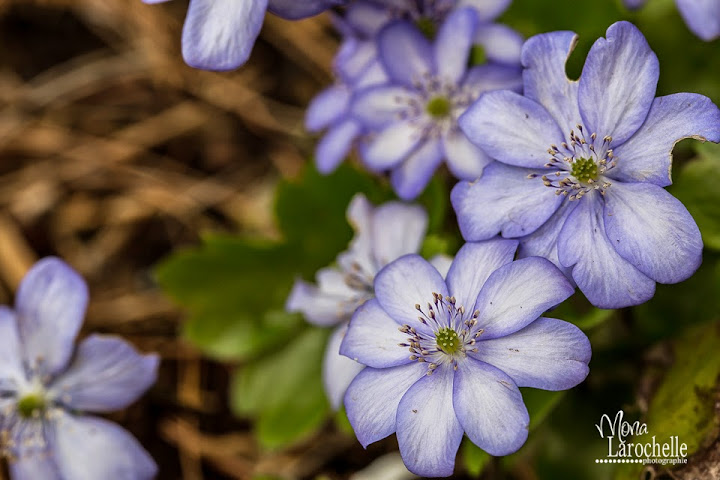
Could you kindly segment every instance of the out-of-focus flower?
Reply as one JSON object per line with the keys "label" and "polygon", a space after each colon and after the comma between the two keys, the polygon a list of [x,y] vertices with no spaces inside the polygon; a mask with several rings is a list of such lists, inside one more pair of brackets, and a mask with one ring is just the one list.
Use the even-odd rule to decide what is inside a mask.
{"label": "out-of-focus flower", "polygon": [[0,445],[4,454],[10,459],[10,470],[13,480],[124,479],[151,479],[158,472],[155,462],[130,433],[113,423],[81,412],[108,412],[125,408],[139,397],[155,382],[159,360],[158,355],[140,355],[125,341],[111,336],[91,335],[74,348],[75,339],[81,327],[88,299],[87,286],[81,277],[65,263],[56,258],[48,257],[36,263],[24,278],[18,290],[15,310],[0,306]]}
{"label": "out-of-focus flower", "polygon": [[672,149],[678,140],[689,137],[716,142],[720,139],[720,111],[706,96],[684,93],[654,98],[659,74],[658,60],[640,31],[628,22],[617,22],[607,30],[607,38],[598,39],[590,50],[579,82],[567,80],[564,63],[577,39],[573,32],[554,32],[530,38],[523,48],[524,82],[525,97],[509,91],[485,93],[460,120],[461,127],[471,140],[496,159],[476,183],[461,182],[453,189],[452,200],[464,238],[473,242],[498,235],[521,239],[519,257],[544,256],[563,269],[594,305],[603,308],[616,308],[644,303],[654,295],[655,283],[675,283],[690,277],[701,263],[702,240],[697,226],[686,208],[663,188],[671,184]]}
{"label": "out-of-focus flower", "polygon": [[374,208],[361,193],[353,198],[348,208],[347,216],[356,233],[347,251],[337,257],[337,266],[322,269],[316,274],[317,286],[297,280],[285,305],[288,311],[301,312],[309,322],[319,326],[336,327],[327,347],[323,368],[323,379],[327,394],[334,408],[338,408],[348,384],[362,368],[360,364],[338,354],[340,344],[347,328],[347,323],[356,309],[373,296],[373,283],[376,273],[388,263],[405,254],[418,252],[426,233],[428,218],[422,207],[395,202],[390,202]]}
{"label": "out-of-focus flower", "polygon": [[[191,0],[183,29],[182,44],[183,57],[188,65],[200,69],[222,71],[235,69],[247,61],[263,23],[264,16],[267,11],[288,19],[298,19],[314,15],[334,6],[340,5],[347,0]],[[142,0],[149,4],[162,3],[169,0]]]}
{"label": "out-of-focus flower", "polygon": [[[689,29],[697,36],[705,41],[710,41],[720,37],[720,0],[675,0],[679,11]],[[624,0],[626,7],[632,10],[642,7],[648,0]]]}
{"label": "out-of-focus flower", "polygon": [[540,316],[570,296],[574,288],[551,262],[538,257],[512,261],[518,244],[516,240],[494,239],[485,242],[464,244],[449,268],[446,281],[434,267],[417,255],[407,255],[389,264],[377,274],[374,285],[376,298],[368,301],[355,312],[341,347],[341,353],[366,365],[349,386],[345,396],[345,410],[359,440],[365,446],[396,432],[402,458],[410,471],[422,476],[449,476],[453,472],[455,456],[464,432],[478,446],[495,457],[516,452],[527,440],[529,416],[518,387],[530,387],[552,390],[569,389],[587,377],[591,350],[587,337],[571,323]]}

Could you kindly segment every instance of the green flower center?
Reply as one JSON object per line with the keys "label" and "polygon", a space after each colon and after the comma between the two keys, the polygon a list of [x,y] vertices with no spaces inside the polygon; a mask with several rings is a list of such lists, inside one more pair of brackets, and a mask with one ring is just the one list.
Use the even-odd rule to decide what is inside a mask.
{"label": "green flower center", "polygon": [[36,416],[41,413],[45,409],[46,405],[45,399],[41,395],[33,393],[34,394],[28,394],[19,399],[17,405],[17,409],[21,417],[26,418],[31,418]]}
{"label": "green flower center", "polygon": [[598,174],[598,166],[592,159],[582,158],[577,158],[572,163],[572,168],[571,173],[580,183],[587,183],[591,180],[597,180]]}
{"label": "green flower center", "polygon": [[427,103],[426,108],[427,111],[432,117],[439,118],[448,116],[451,110],[451,104],[449,100],[445,97],[441,96],[434,97]]}
{"label": "green flower center", "polygon": [[417,19],[415,23],[417,27],[426,38],[433,40],[437,32],[437,27],[434,21],[427,17],[422,17]]}
{"label": "green flower center", "polygon": [[437,347],[445,353],[451,355],[457,352],[460,348],[460,342],[458,334],[454,329],[445,327],[439,330],[435,333]]}

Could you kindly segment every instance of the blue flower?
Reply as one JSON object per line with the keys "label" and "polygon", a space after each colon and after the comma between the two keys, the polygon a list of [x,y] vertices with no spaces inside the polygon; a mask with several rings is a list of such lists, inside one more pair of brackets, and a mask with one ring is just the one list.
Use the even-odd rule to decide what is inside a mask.
{"label": "blue flower", "polygon": [[[679,11],[689,29],[697,36],[705,41],[710,41],[720,37],[720,1],[716,0],[676,0],[676,4]],[[624,0],[626,7],[633,10],[641,7],[645,4],[647,0]]]}
{"label": "blue flower", "polygon": [[348,220],[357,232],[348,250],[337,257],[337,266],[322,269],[316,274],[317,286],[298,280],[295,284],[286,304],[286,309],[303,313],[309,322],[324,327],[336,327],[327,347],[323,369],[323,378],[326,391],[333,407],[338,408],[348,384],[363,367],[359,364],[340,355],[338,351],[349,320],[356,309],[373,296],[373,283],[376,273],[388,263],[403,255],[419,251],[427,229],[427,215],[421,207],[397,202],[390,202],[374,208],[362,194],[357,194],[348,207]]}
{"label": "blue flower", "polygon": [[[201,69],[222,71],[235,69],[245,63],[249,57],[256,39],[260,31],[266,10],[288,19],[298,19],[314,15],[328,8],[344,3],[347,0],[191,0],[183,30],[182,43],[182,50],[185,61],[190,66]],[[161,3],[169,0],[142,0],[149,4]]]}
{"label": "blue flower", "polygon": [[422,476],[448,476],[452,474],[457,450],[465,432],[473,443],[495,457],[516,452],[528,438],[529,416],[518,387],[560,390],[571,388],[586,379],[591,350],[587,337],[573,324],[539,315],[570,297],[574,289],[557,268],[545,259],[537,257],[512,261],[518,244],[516,240],[494,239],[485,242],[464,244],[452,263],[445,279],[434,267],[417,255],[407,255],[389,264],[377,274],[374,285],[376,298],[365,303],[354,315],[340,349],[341,353],[366,365],[349,386],[344,399],[348,417],[361,444],[365,446],[396,432],[401,455],[409,471]]}
{"label": "blue flower", "polygon": [[476,179],[491,159],[469,141],[457,126],[457,118],[482,92],[502,88],[520,88],[521,81],[519,65],[485,64],[468,69],[469,57],[479,25],[477,13],[472,8],[463,8],[452,12],[441,26],[433,43],[429,42],[425,35],[410,22],[400,21],[392,23],[381,30],[377,38],[378,57],[390,81],[385,84],[358,91],[352,105],[352,114],[372,135],[367,142],[361,145],[361,156],[365,165],[373,171],[391,170],[391,184],[402,199],[413,199],[422,192],[438,166],[445,158],[452,173],[460,179]]}
{"label": "blue flower", "polygon": [[567,80],[564,64],[577,39],[573,32],[556,32],[535,36],[527,41],[522,52],[525,97],[509,91],[485,93],[459,121],[469,138],[499,162],[492,163],[476,183],[461,182],[453,189],[451,197],[464,238],[473,242],[498,235],[520,239],[519,257],[544,256],[564,270],[594,305],[606,309],[640,304],[653,297],[656,283],[677,283],[691,276],[701,263],[702,241],[698,227],[685,207],[663,188],[671,184],[672,148],[678,140],[689,137],[716,142],[720,139],[720,111],[706,96],[684,93],[654,98],[659,74],[658,60],[639,30],[628,22],[617,22],[607,30],[607,38],[597,40],[589,53],[579,82]]}
{"label": "blue flower", "polygon": [[0,444],[3,453],[9,458],[12,478],[17,480],[106,479],[151,479],[157,472],[156,464],[131,434],[113,423],[81,412],[108,412],[125,408],[139,397],[155,382],[159,358],[155,355],[140,355],[125,341],[111,336],[91,335],[74,348],[75,339],[81,327],[88,300],[87,286],[81,277],[61,260],[49,257],[37,262],[24,278],[17,293],[15,311],[5,306],[0,307]]}

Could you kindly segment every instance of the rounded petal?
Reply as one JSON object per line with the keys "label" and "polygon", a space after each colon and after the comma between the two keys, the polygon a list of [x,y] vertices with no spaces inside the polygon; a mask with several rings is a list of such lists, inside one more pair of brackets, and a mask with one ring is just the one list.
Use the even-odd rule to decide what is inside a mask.
{"label": "rounded petal", "polygon": [[408,100],[417,94],[404,87],[395,85],[378,85],[369,87],[358,92],[352,103],[351,111],[351,115],[362,124],[370,128],[377,129],[384,128],[399,121],[400,117],[400,113],[407,105]]}
{"label": "rounded petal", "polygon": [[677,7],[689,29],[697,36],[706,41],[710,41],[720,36],[720,3],[715,0],[676,0]]}
{"label": "rounded petal", "polygon": [[603,203],[597,193],[592,193],[583,197],[570,215],[565,223],[558,239],[558,258],[563,266],[573,267],[572,274],[573,279],[583,293],[592,304],[600,308],[620,308],[644,303],[655,294],[655,282],[643,274],[631,264],[620,256],[611,244],[607,236],[603,219]]}
{"label": "rounded petal", "polygon": [[515,384],[520,387],[529,387],[555,391],[569,389],[582,382],[589,373],[588,363],[591,357],[591,345],[585,334],[573,324],[560,320],[541,317],[522,329],[505,337],[485,340],[481,336],[477,344],[478,352],[468,354],[474,358],[498,368],[511,377]]}
{"label": "rounded petal", "polygon": [[391,10],[381,5],[370,2],[353,2],[346,8],[344,18],[354,29],[365,37],[372,37],[386,24],[392,19],[392,14]]}
{"label": "rounded petal", "polygon": [[566,300],[574,293],[574,288],[565,277],[563,273],[548,260],[540,257],[531,257],[509,263],[499,268],[488,277],[477,298],[476,308],[479,312],[477,328],[484,330],[479,339],[490,339],[506,336],[523,328],[538,318],[542,313]]}
{"label": "rounded petal", "polygon": [[50,452],[46,451],[33,451],[33,452],[13,461],[9,462],[9,471],[13,480],[64,480],[59,471]]}
{"label": "rounded petal", "polygon": [[464,87],[478,93],[496,90],[511,90],[520,93],[522,90],[522,69],[516,66],[511,66],[491,64],[483,64],[471,68],[467,73],[463,82]]}
{"label": "rounded petal", "polygon": [[352,310],[348,311],[347,303],[352,297],[334,294],[325,292],[313,285],[298,279],[295,282],[286,302],[285,309],[289,312],[299,312],[303,314],[308,322],[320,326],[332,326],[346,319],[352,312]]}
{"label": "rounded petal", "polygon": [[58,258],[46,257],[35,264],[21,281],[16,297],[16,311],[20,336],[27,362],[31,365],[40,363],[39,368],[44,374],[53,375],[65,367],[73,352],[75,339],[82,325],[88,301],[88,290],[85,281],[68,265]]}
{"label": "rounded petal", "polygon": [[566,136],[582,120],[578,105],[578,82],[569,80],[566,74],[566,61],[577,44],[578,36],[572,31],[558,31],[536,35],[527,40],[522,49],[523,79],[525,96],[543,105]]}
{"label": "rounded petal", "polygon": [[274,14],[284,18],[294,20],[304,18],[315,15],[323,11],[335,6],[341,5],[348,0],[304,0],[300,1],[296,0],[268,0],[268,10]]}
{"label": "rounded petal", "polygon": [[368,168],[377,171],[382,171],[390,169],[396,166],[406,158],[417,146],[421,139],[421,130],[419,126],[411,122],[403,121],[391,125],[386,128],[373,137],[369,144],[360,149],[361,156],[363,161]]}
{"label": "rounded petal", "polygon": [[418,321],[417,304],[424,305],[433,299],[433,293],[448,295],[447,288],[443,278],[437,270],[419,255],[411,254],[402,257],[389,264],[378,273],[375,278],[375,294],[380,305],[391,318],[400,324],[408,324],[419,330],[423,329],[424,325]]}
{"label": "rounded petal", "polygon": [[451,201],[458,218],[459,227],[465,240],[470,241],[486,240],[500,233],[505,237],[519,237],[534,232],[550,218],[562,202],[563,198],[555,194],[554,189],[546,187],[540,178],[529,179],[527,175],[544,173],[505,165],[498,162],[494,162],[486,167],[481,178],[473,183],[461,182],[454,187],[451,193]]}
{"label": "rounded petal", "polygon": [[91,335],[80,344],[73,360],[69,367],[50,387],[50,394],[55,396],[65,405],[74,410],[94,412],[109,412],[125,408],[135,401],[156,382],[160,357],[154,354],[146,355],[139,354],[128,342],[116,337],[97,335]]}
{"label": "rounded petal", "polygon": [[388,202],[376,208],[372,217],[371,226],[372,250],[376,265],[381,267],[404,255],[419,252],[427,230],[428,222],[428,216],[424,209],[417,205],[412,205],[399,202]]}
{"label": "rounded petal", "polygon": [[475,34],[474,43],[483,47],[483,50],[488,61],[505,65],[520,66],[521,50],[525,39],[516,31],[506,25],[498,24],[486,24],[480,26]]}
{"label": "rounded petal", "polygon": [[[350,243],[348,250],[338,255],[337,262],[343,272],[348,272],[358,270],[372,277],[379,269],[373,256],[372,233],[372,220],[375,208],[362,193],[358,193],[353,196],[345,215],[355,234]],[[353,290],[343,281],[347,293],[342,295],[346,296]],[[339,274],[343,275],[340,270],[335,270]],[[372,278],[368,278],[369,282],[372,283]]]}
{"label": "rounded petal", "polygon": [[512,0],[458,0],[456,8],[467,7],[471,7],[477,12],[479,21],[484,22],[489,22],[500,16],[509,6]]}
{"label": "rounded petal", "polygon": [[410,387],[421,378],[426,377],[427,365],[416,361],[406,365],[383,369],[365,368],[358,374],[348,388],[346,393],[344,402],[348,418],[360,443],[365,447],[390,435],[396,430],[396,416],[400,400]]}
{"label": "rounded petal", "polygon": [[677,283],[690,277],[701,265],[703,244],[700,232],[694,220],[683,204],[664,189],[652,184],[637,183],[627,184],[616,181],[607,191],[605,197],[604,221],[608,239],[617,252],[645,275],[660,283]]}
{"label": "rounded petal", "polygon": [[410,356],[408,349],[398,345],[407,341],[409,336],[399,331],[397,322],[389,316],[375,299],[371,299],[357,309],[351,321],[341,345],[339,347],[339,353],[362,364],[375,368],[385,368],[411,363]]}
{"label": "rounded petal", "polygon": [[720,110],[708,97],[690,93],[680,93],[656,98],[653,102],[648,115],[642,127],[626,142],[613,149],[618,164],[607,173],[609,177],[626,182],[650,182],[662,187],[671,185],[672,154],[675,144],[684,138],[693,138],[704,141],[720,142]]}
{"label": "rounded petal", "polygon": [[453,403],[457,417],[471,441],[491,455],[498,456],[507,455],[516,451],[524,444],[528,436],[529,416],[518,388],[510,377],[495,367],[467,357],[464,361],[458,362],[458,369],[455,375]]}
{"label": "rounded petal", "polygon": [[356,139],[360,136],[362,129],[360,125],[354,120],[344,120],[329,129],[318,144],[316,150],[316,164],[319,172],[325,174],[332,173],[337,167],[348,155]]}
{"label": "rounded petal", "polygon": [[393,81],[410,87],[425,75],[435,71],[434,59],[432,48],[426,37],[410,23],[403,21],[397,21],[386,26],[380,31],[377,38],[379,57],[388,75]]}
{"label": "rounded petal", "polygon": [[154,478],[157,473],[157,466],[150,456],[130,433],[114,423],[99,418],[64,414],[54,422],[53,443],[56,463],[64,479],[83,480],[112,479],[127,479],[148,480]]}
{"label": "rounded petal", "polygon": [[343,399],[348,387],[352,381],[365,366],[339,353],[341,344],[346,334],[348,324],[343,324],[336,328],[330,337],[324,355],[322,372],[324,388],[332,408],[337,411],[342,403]]}
{"label": "rounded petal", "polygon": [[391,183],[394,190],[401,199],[409,201],[414,199],[421,194],[430,181],[435,171],[442,162],[443,156],[443,150],[441,142],[437,139],[431,139],[424,142],[413,152],[398,166],[394,168],[391,174]]}
{"label": "rounded petal", "polygon": [[459,82],[467,69],[469,54],[478,25],[478,17],[476,11],[471,8],[461,8],[453,11],[446,17],[437,34],[434,45],[434,53],[437,65],[437,72],[445,81]]}
{"label": "rounded petal", "polygon": [[313,98],[308,107],[305,118],[305,126],[309,131],[315,132],[326,128],[346,114],[350,101],[350,89],[345,85],[338,84],[325,89]]}
{"label": "rounded petal", "polygon": [[223,71],[235,69],[245,63],[249,57],[262,25],[267,5],[267,0],[191,0],[188,10],[182,37],[182,49],[185,62],[192,67],[209,70]]}
{"label": "rounded petal", "polygon": [[466,311],[472,313],[476,309],[475,305],[478,295],[489,276],[500,267],[512,262],[518,244],[517,240],[509,240],[496,238],[481,242],[469,242],[462,246],[456,255],[446,277],[446,281],[450,295],[456,298],[456,305],[464,307]]}
{"label": "rounded petal", "polygon": [[590,132],[595,132],[600,138],[611,136],[615,145],[621,144],[633,135],[644,122],[653,101],[659,76],[659,62],[641,32],[632,23],[621,21],[615,23],[608,28],[605,38],[598,39],[591,48],[584,66],[579,83],[578,100],[584,124]]}
{"label": "rounded petal", "polygon": [[563,134],[550,114],[539,104],[512,91],[503,90],[484,93],[458,120],[460,127],[471,141],[484,150],[487,154],[501,162],[511,165],[532,168],[543,168],[551,156],[546,151],[554,144],[559,145],[563,140]]}
{"label": "rounded petal", "polygon": [[463,436],[463,430],[456,416],[453,406],[453,382],[454,372],[451,367],[437,369],[432,375],[426,375],[411,386],[402,398],[397,408],[397,438],[401,455],[408,470],[417,475],[431,477],[447,477],[453,473],[456,454]]}
{"label": "rounded petal", "polygon": [[25,373],[22,361],[22,349],[19,336],[16,314],[6,306],[0,306],[0,391],[11,391],[15,389],[17,385],[26,382]]}
{"label": "rounded petal", "polygon": [[450,268],[453,261],[453,257],[445,254],[439,254],[429,259],[430,264],[437,269],[440,274],[445,278],[446,278]]}
{"label": "rounded petal", "polygon": [[488,156],[478,147],[468,140],[464,133],[458,129],[452,129],[448,134],[443,137],[443,146],[447,165],[452,174],[457,178],[471,181],[481,177],[485,167],[493,160]]}

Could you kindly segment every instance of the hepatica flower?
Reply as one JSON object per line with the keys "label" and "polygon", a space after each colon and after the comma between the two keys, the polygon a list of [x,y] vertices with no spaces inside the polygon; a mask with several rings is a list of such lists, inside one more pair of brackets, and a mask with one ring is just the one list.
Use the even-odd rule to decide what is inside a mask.
{"label": "hepatica flower", "polygon": [[58,259],[50,257],[36,263],[22,281],[17,294],[15,310],[0,306],[0,448],[10,462],[10,471],[13,479],[43,480],[150,479],[157,473],[157,467],[151,457],[128,432],[111,422],[81,412],[108,412],[124,408],[133,402],[155,382],[159,358],[155,355],[140,355],[125,341],[111,336],[91,335],[74,350],[74,343],[81,326],[88,299],[87,287],[82,278],[67,265]]}
{"label": "hepatica flower", "polygon": [[469,141],[457,126],[457,118],[482,92],[499,88],[520,88],[519,69],[508,65],[489,64],[468,68],[470,53],[479,24],[476,12],[470,8],[463,8],[452,12],[441,26],[433,43],[409,21],[397,21],[387,26],[378,34],[377,43],[379,59],[389,79],[387,84],[368,88],[357,93],[352,105],[353,115],[374,135],[361,149],[361,155],[366,166],[375,171],[391,170],[391,183],[401,199],[414,199],[424,188],[444,158],[455,177],[466,179],[476,179],[491,159]]}
{"label": "hepatica flower", "polygon": [[690,277],[701,263],[702,241],[697,225],[683,205],[663,188],[671,184],[672,148],[678,140],[689,137],[716,142],[720,139],[720,111],[706,96],[684,93],[654,98],[659,72],[658,60],[639,30],[628,22],[617,22],[607,30],[607,38],[598,39],[590,50],[579,81],[569,81],[565,75],[565,61],[576,41],[573,32],[553,32],[528,39],[522,53],[525,97],[509,91],[485,93],[460,120],[461,127],[471,140],[496,159],[474,185],[463,181],[453,189],[452,200],[463,236],[471,242],[500,235],[520,239],[519,257],[542,255],[565,270],[592,303],[601,308],[616,308],[643,303],[653,296],[656,283],[676,283]]}
{"label": "hepatica flower", "polygon": [[[187,64],[196,68],[221,71],[234,69],[245,63],[249,57],[256,39],[260,31],[266,11],[290,19],[297,19],[314,15],[328,8],[344,3],[347,0],[190,0],[182,37],[182,48],[183,56]],[[169,0],[142,0],[149,4],[161,3]]]}
{"label": "hepatica flower", "polygon": [[297,280],[286,303],[286,310],[301,312],[310,323],[325,327],[336,327],[326,349],[323,368],[323,380],[327,394],[333,407],[338,409],[347,386],[363,366],[339,354],[339,347],[346,330],[348,321],[355,310],[373,296],[373,281],[376,274],[383,266],[403,255],[419,251],[427,229],[427,215],[421,207],[394,202],[390,202],[374,208],[361,193],[353,198],[348,208],[348,218],[356,233],[348,250],[338,256],[336,266],[323,269],[316,274],[317,285],[312,285],[301,280]]}
{"label": "hepatica flower", "polygon": [[[698,37],[706,41],[714,40],[720,36],[720,0],[676,0],[676,4],[679,11],[689,29]],[[647,0],[624,0],[625,5],[630,9],[636,9],[641,7],[645,4]]]}
{"label": "hepatica flower", "polygon": [[518,241],[494,238],[486,242],[465,244],[460,250],[449,268],[446,281],[434,267],[417,255],[406,255],[388,265],[377,274],[374,285],[376,298],[368,301],[355,312],[341,347],[341,353],[366,365],[349,386],[344,399],[348,417],[360,442],[365,446],[396,432],[402,458],[410,471],[421,476],[447,476],[452,475],[456,453],[464,433],[477,445],[491,455],[500,456],[516,452],[528,438],[529,416],[518,387],[530,387],[552,390],[568,389],[583,381],[587,375],[591,351],[587,337],[573,324],[541,315],[570,296],[574,289],[561,272],[546,259],[535,257],[512,262]]}

